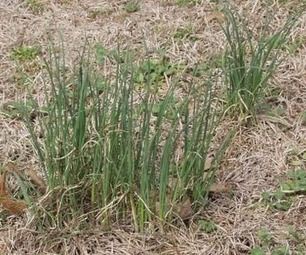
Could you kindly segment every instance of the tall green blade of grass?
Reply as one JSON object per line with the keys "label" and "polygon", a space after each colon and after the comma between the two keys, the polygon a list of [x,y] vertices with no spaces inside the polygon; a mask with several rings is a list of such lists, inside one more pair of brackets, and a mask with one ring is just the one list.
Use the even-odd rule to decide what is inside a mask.
{"label": "tall green blade of grass", "polygon": [[[227,144],[214,148],[215,162],[208,175],[205,171],[205,164],[211,149],[219,117],[213,102],[212,85],[191,87],[189,92],[181,97],[176,97],[176,84],[173,85],[161,96],[150,78],[140,92],[134,89],[134,72],[136,68],[131,56],[118,52],[116,56],[120,56],[120,62],[116,62],[116,71],[111,75],[107,76],[91,63],[84,53],[78,66],[70,74],[64,67],[64,56],[55,54],[51,47],[50,55],[45,64],[49,78],[45,88],[45,102],[48,116],[40,117],[34,123],[28,119],[27,124],[40,161],[46,172],[46,177],[51,196],[56,197],[51,201],[57,201],[48,207],[48,214],[51,218],[50,223],[62,227],[68,222],[77,222],[77,218],[83,215],[92,215],[104,224],[125,220],[134,224],[136,230],[144,230],[149,222],[154,223],[158,219],[163,224],[174,219],[177,214],[173,209],[188,195],[194,204],[203,204],[207,199],[208,190]],[[37,133],[38,124],[42,137]]]}
{"label": "tall green blade of grass", "polygon": [[227,102],[228,110],[235,115],[251,115],[255,117],[256,108],[264,95],[268,82],[280,62],[280,50],[288,37],[292,28],[298,17],[291,18],[276,32],[268,36],[268,21],[260,32],[257,39],[249,29],[242,17],[229,8],[224,10],[226,18],[226,24],[222,27],[227,41],[228,45],[224,58],[223,65],[226,87]]}

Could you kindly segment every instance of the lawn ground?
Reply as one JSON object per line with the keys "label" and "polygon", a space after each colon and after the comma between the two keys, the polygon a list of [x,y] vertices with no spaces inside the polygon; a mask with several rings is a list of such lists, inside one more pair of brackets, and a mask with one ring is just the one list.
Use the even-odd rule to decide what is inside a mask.
{"label": "lawn ground", "polygon": [[[108,232],[101,232],[93,226],[91,231],[80,232],[69,229],[60,232],[52,229],[47,233],[33,230],[29,215],[4,217],[0,211],[0,254],[221,254],[301,254],[306,254],[306,200],[303,192],[281,199],[290,200],[290,205],[284,209],[282,202],[267,198],[265,202],[262,195],[265,191],[268,196],[278,189],[281,183],[287,180],[289,172],[297,169],[306,170],[306,15],[302,15],[297,25],[291,33],[289,41],[283,51],[283,60],[270,82],[273,90],[266,100],[267,107],[258,114],[258,124],[239,128],[218,173],[218,184],[228,187],[212,194],[209,205],[201,214],[202,219],[209,220],[215,226],[213,231],[207,231],[192,223],[187,226],[173,229],[165,234],[153,233],[141,234],[133,232],[128,224],[120,224]],[[61,37],[65,45],[65,53],[68,57],[67,66],[72,66],[77,57],[77,53],[84,44],[86,37],[92,45],[98,44],[109,49],[115,48],[118,43],[122,48],[134,49],[141,58],[144,44],[152,55],[162,51],[172,63],[181,63],[188,68],[200,62],[203,68],[219,70],[220,54],[226,48],[225,39],[218,22],[222,22],[223,18],[218,1],[203,1],[195,4],[185,5],[184,1],[166,0],[144,0],[139,2],[139,7],[134,10],[127,9],[126,1],[119,0],[101,1],[87,0],[83,1],[11,0],[0,0],[0,103],[2,107],[12,102],[23,100],[29,90],[38,98],[44,78],[38,63],[38,57],[23,60],[14,52],[22,47],[40,47],[39,55],[45,55],[45,47],[51,39],[56,41]],[[0,164],[4,166],[13,160],[20,170],[29,169],[39,170],[24,124],[15,116],[8,114],[0,114]],[[236,9],[251,21],[255,27],[262,25],[267,9],[275,14],[270,26],[272,30],[282,25],[291,12],[298,8],[301,1],[281,1],[271,0],[257,1],[231,1]],[[237,125],[236,120],[226,119],[220,128],[221,132]],[[197,82],[201,77],[192,77],[186,74],[185,82]]]}

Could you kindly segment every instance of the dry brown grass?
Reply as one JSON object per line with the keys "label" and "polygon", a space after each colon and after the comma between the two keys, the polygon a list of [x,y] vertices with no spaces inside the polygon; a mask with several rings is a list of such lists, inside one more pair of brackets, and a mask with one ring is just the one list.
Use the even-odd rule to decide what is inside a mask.
{"label": "dry brown grass", "polygon": [[[119,226],[110,232],[102,232],[97,229],[90,232],[80,232],[68,228],[67,232],[58,232],[54,230],[44,233],[34,230],[27,215],[17,218],[13,215],[0,223],[0,254],[7,254],[221,254],[248,254],[251,247],[258,243],[257,230],[263,227],[269,229],[273,235],[275,245],[282,244],[286,245],[289,241],[285,234],[289,226],[294,226],[306,236],[306,201],[304,196],[298,196],[290,210],[285,212],[273,211],[260,204],[261,192],[275,189],[279,182],[292,167],[288,155],[294,151],[306,151],[306,127],[301,115],[306,109],[306,49],[305,44],[299,47],[294,54],[287,55],[274,78],[273,85],[281,91],[278,96],[271,99],[275,106],[281,105],[285,111],[280,118],[272,119],[263,114],[259,118],[259,125],[240,129],[236,136],[219,173],[219,180],[234,185],[233,194],[214,194],[210,203],[200,217],[213,220],[217,225],[217,231],[211,234],[206,234],[196,228],[196,224],[171,230],[164,234],[137,234],[129,230],[129,226]],[[0,1],[0,85],[1,105],[7,102],[25,98],[26,88],[16,82],[16,76],[22,72],[26,72],[34,83],[32,92],[38,96],[41,88],[43,75],[40,69],[29,68],[10,59],[12,49],[21,45],[47,45],[49,37],[58,40],[60,31],[66,46],[67,64],[72,65],[76,55],[76,50],[82,46],[86,36],[92,42],[98,42],[108,48],[114,47],[119,42],[124,47],[141,49],[144,42],[152,53],[160,48],[164,48],[168,57],[174,62],[183,62],[190,66],[198,62],[213,58],[215,54],[224,48],[224,39],[216,20],[220,18],[215,4],[205,1],[197,6],[180,8],[172,1],[159,1],[143,0],[140,4],[140,11],[128,15],[123,9],[124,0],[96,1],[92,0],[78,1],[41,1],[43,9],[39,15],[21,0]],[[0,162],[3,166],[10,161],[15,161],[20,168],[31,167],[37,169],[37,163],[28,140],[26,129],[20,121],[0,115]],[[260,25],[265,11],[263,1],[248,1],[234,1],[238,9],[254,19],[254,24]],[[280,4],[274,0],[269,7],[275,11],[277,17],[270,26],[278,27],[298,1],[287,0],[287,4]],[[173,35],[178,28],[192,24],[192,32],[197,39],[195,42],[174,40]],[[293,41],[306,33],[306,16],[304,15],[291,35]],[[225,121],[221,130],[237,125],[234,121]],[[290,240],[290,247],[294,248],[297,244]]]}

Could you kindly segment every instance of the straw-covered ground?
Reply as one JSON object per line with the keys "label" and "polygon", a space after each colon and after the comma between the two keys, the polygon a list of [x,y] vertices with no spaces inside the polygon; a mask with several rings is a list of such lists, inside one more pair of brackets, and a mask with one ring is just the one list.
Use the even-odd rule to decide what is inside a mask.
{"label": "straw-covered ground", "polygon": [[[109,232],[102,232],[94,226],[89,230],[79,232],[67,227],[67,231],[58,232],[55,228],[43,233],[33,228],[28,215],[6,217],[4,211],[0,211],[0,254],[7,254],[225,254],[306,254],[306,201],[302,186],[299,192],[277,196],[274,192],[279,190],[280,184],[289,179],[289,171],[306,168],[306,15],[302,15],[290,35],[289,41],[283,49],[283,61],[270,82],[273,92],[266,100],[267,107],[258,114],[258,122],[247,127],[241,127],[235,136],[218,173],[218,182],[222,186],[221,191],[213,193],[207,206],[200,216],[211,224],[205,227],[190,223],[183,227],[172,229],[165,233],[154,233],[140,234],[132,231],[130,226],[123,224],[117,226]],[[59,0],[55,1],[39,0],[0,0],[0,90],[1,94],[0,137],[0,163],[4,169],[8,162],[14,161],[20,171],[39,168],[24,124],[8,108],[9,103],[22,100],[29,91],[35,96],[39,96],[44,78],[38,63],[39,59],[33,51],[18,53],[23,47],[37,47],[39,56],[44,56],[46,47],[51,40],[63,39],[65,47],[65,53],[68,58],[67,66],[72,66],[86,39],[93,45],[97,43],[108,49],[116,48],[119,43],[121,48],[139,50],[139,56],[146,45],[148,51],[154,53],[161,52],[174,63],[184,64],[187,68],[201,62],[204,69],[217,68],[220,61],[220,54],[226,46],[224,35],[218,24],[224,22],[221,11],[222,1],[199,1],[194,4],[184,4],[189,1],[161,0],[141,0],[138,6],[128,5],[126,0],[92,1]],[[274,14],[269,27],[273,30],[282,25],[286,19],[303,1],[295,0],[238,1],[231,2],[241,15],[248,18],[255,27],[263,24],[268,10]],[[222,131],[234,127],[237,123],[228,119],[218,128]],[[301,175],[301,184],[305,189],[306,177]],[[193,82],[193,77],[186,76],[186,82]]]}

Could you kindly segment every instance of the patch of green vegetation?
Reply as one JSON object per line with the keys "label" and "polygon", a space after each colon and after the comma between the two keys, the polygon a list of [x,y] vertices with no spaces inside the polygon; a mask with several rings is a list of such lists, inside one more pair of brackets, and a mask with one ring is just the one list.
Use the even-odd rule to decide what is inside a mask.
{"label": "patch of green vegetation", "polygon": [[298,17],[289,18],[280,30],[267,37],[268,21],[265,25],[264,28],[259,35],[259,39],[254,40],[254,35],[249,30],[245,20],[236,12],[230,9],[225,9],[224,12],[226,19],[226,24],[223,29],[228,45],[227,49],[224,55],[223,70],[226,88],[226,95],[228,107],[228,113],[240,116],[251,116],[256,119],[256,109],[263,96],[268,85],[268,81],[271,77],[279,63],[279,58],[280,54],[279,49],[283,46],[287,39],[291,30]]}
{"label": "patch of green vegetation", "polygon": [[203,77],[203,75],[205,75],[210,69],[209,63],[205,63],[205,62],[203,63],[199,63],[195,65],[196,66],[190,68],[190,70],[189,70],[191,74],[195,77]]}
{"label": "patch of green vegetation", "polygon": [[19,70],[14,74],[13,79],[13,80],[17,87],[22,89],[27,88],[33,85],[33,81],[30,75],[25,72]]}
{"label": "patch of green vegetation", "polygon": [[129,13],[133,13],[138,11],[140,10],[140,6],[139,1],[135,0],[131,0],[127,2],[126,1],[124,8],[125,11]]}
{"label": "patch of green vegetation", "polygon": [[28,7],[29,7],[32,12],[38,14],[42,13],[44,9],[44,5],[42,1],[40,0],[26,0],[25,2]]}
{"label": "patch of green vegetation", "polygon": [[105,59],[108,55],[108,52],[106,48],[105,48],[100,44],[96,44],[95,46],[96,60],[98,63],[99,64],[103,64],[105,60]]}
{"label": "patch of green vegetation", "polygon": [[272,255],[288,255],[290,254],[290,250],[288,246],[282,246],[274,248],[271,254]]}
{"label": "patch of green vegetation", "polygon": [[[291,225],[288,229],[288,241],[287,239],[288,245],[284,246],[277,246],[273,236],[271,232],[264,228],[259,230],[257,233],[257,236],[259,240],[259,244],[252,249],[251,248],[250,255],[274,254],[275,255],[298,254],[296,255],[305,254],[305,237],[298,231],[293,227]],[[289,245],[289,243],[292,244],[293,249]]]}
{"label": "patch of green vegetation", "polygon": [[304,164],[306,160],[304,156],[304,150],[301,150],[297,148],[293,148],[288,152],[286,160],[289,165],[295,170],[299,170],[302,168],[304,168]]}
{"label": "patch of green vegetation", "polygon": [[301,119],[301,124],[305,126],[306,126],[306,110],[302,112],[300,117]]}
{"label": "patch of green vegetation", "polygon": [[[304,0],[277,0],[278,3],[282,5],[288,5],[286,6],[289,10],[292,9],[299,8],[303,8],[304,6],[302,5],[306,3],[306,1]],[[267,2],[269,3],[274,3],[271,1],[271,0]]]}
{"label": "patch of green vegetation", "polygon": [[288,174],[289,179],[281,184],[281,190],[283,193],[290,194],[301,194],[305,193],[306,195],[306,170],[302,169],[298,169],[290,172]]}
{"label": "patch of green vegetation", "polygon": [[190,72],[191,72],[193,76],[198,77],[202,77],[210,71],[214,69],[221,68],[222,66],[222,54],[216,54],[216,55],[208,59],[207,62],[204,62],[196,64],[195,66],[191,68]]}
{"label": "patch of green vegetation", "polygon": [[212,69],[218,68],[222,68],[223,59],[223,55],[221,54],[216,54],[214,55],[210,58],[209,65]]}
{"label": "patch of green vegetation", "polygon": [[3,104],[0,109],[1,112],[0,113],[12,119],[21,119],[23,113],[30,113],[34,108],[34,103],[32,100],[28,100],[26,101],[14,101]]}
{"label": "patch of green vegetation", "polygon": [[[229,132],[221,145],[214,149],[215,156],[210,169],[205,171],[205,163],[208,158],[214,135],[219,122],[213,104],[213,86],[208,80],[207,86],[199,88],[192,83],[188,88],[184,97],[175,97],[177,87],[173,83],[162,95],[152,88],[165,76],[173,74],[178,69],[168,59],[154,60],[148,59],[141,64],[136,66],[131,56],[122,53],[112,54],[120,57],[116,63],[116,72],[107,76],[97,72],[95,66],[84,61],[85,55],[68,80],[60,53],[50,52],[49,60],[45,66],[52,82],[45,95],[46,109],[46,116],[36,119],[42,133],[37,134],[37,128],[30,118],[24,117],[44,173],[50,194],[62,202],[49,205],[48,211],[34,218],[41,219],[44,227],[56,226],[60,228],[65,227],[69,222],[78,224],[77,217],[85,214],[97,219],[104,225],[109,226],[114,221],[130,218],[137,230],[143,231],[149,223],[155,224],[158,217],[158,227],[164,226],[166,222],[176,220],[177,214],[173,210],[181,204],[181,199],[188,196],[191,204],[202,205],[207,201],[209,188],[214,179],[215,173],[233,134]],[[103,64],[105,48],[99,47],[98,51],[99,59]],[[143,84],[144,88],[141,92],[134,90],[137,82]],[[206,224],[206,229],[214,229],[213,224]],[[100,93],[102,87],[96,83],[102,83],[103,93]],[[167,116],[171,108],[171,119]],[[75,81],[71,86],[71,80]],[[180,160],[176,160],[179,154]]]}
{"label": "patch of green vegetation", "polygon": [[279,101],[279,98],[282,93],[283,92],[281,88],[277,87],[273,87],[271,86],[266,89],[267,100],[265,100],[260,104],[257,105],[256,109],[256,113],[264,114],[269,116],[276,117],[285,117],[286,113],[286,105]]}
{"label": "patch of green vegetation", "polygon": [[263,202],[270,207],[276,209],[276,210],[285,211],[289,210],[292,204],[292,198],[288,196],[283,192],[280,190],[278,190],[274,192],[263,192],[262,195]]}
{"label": "patch of green vegetation", "polygon": [[263,192],[262,195],[263,201],[268,205],[273,208],[278,210],[285,211],[289,210],[293,201],[294,196],[297,195],[302,194],[306,194],[306,170],[302,169],[298,169],[288,173],[288,179],[284,181],[280,184],[280,188],[273,192]]}
{"label": "patch of green vegetation", "polygon": [[58,2],[62,5],[66,5],[71,4],[71,0],[58,0]]}
{"label": "patch of green vegetation", "polygon": [[17,61],[14,73],[13,74],[10,78],[11,81],[15,84],[18,89],[25,90],[30,93],[31,89],[34,89],[35,78],[38,72],[40,72],[42,65],[39,58],[37,58],[32,61]]}
{"label": "patch of green vegetation", "polygon": [[[258,232],[258,236],[260,244],[256,246],[250,251],[250,255],[263,255],[267,254],[282,255],[287,255],[292,254],[299,255],[306,254],[305,239],[305,238],[302,233],[301,233],[293,227],[291,225],[288,230],[288,245],[278,246],[277,247],[275,242],[273,242],[273,237],[271,233],[265,229]],[[290,242],[290,247],[289,245]]]}
{"label": "patch of green vegetation", "polygon": [[144,86],[144,84],[152,84],[155,88],[160,86],[160,82],[164,80],[165,76],[171,76],[177,74],[182,68],[182,66],[176,64],[172,64],[169,60],[168,58],[164,57],[163,58],[155,60],[146,60],[142,63],[140,64],[136,70],[134,78],[135,83],[141,86]]}
{"label": "patch of green vegetation", "polygon": [[251,255],[266,255],[266,254],[263,248],[259,247],[255,247],[251,249],[250,254]]}
{"label": "patch of green vegetation", "polygon": [[215,232],[217,230],[217,226],[216,225],[213,221],[209,220],[199,220],[198,223],[199,229],[204,232],[208,234]]}
{"label": "patch of green vegetation", "polygon": [[120,50],[120,52],[116,49],[108,49],[104,47],[99,43],[96,43],[94,47],[96,60],[98,64],[103,64],[106,59],[110,60],[111,62],[115,64],[118,63],[122,64],[126,61],[127,57],[127,56],[131,56],[135,53],[131,50]]}
{"label": "patch of green vegetation", "polygon": [[98,17],[102,17],[106,15],[109,15],[114,11],[110,8],[106,8],[107,7],[103,8],[98,8],[92,9],[88,11],[88,18],[93,19],[97,19]]}
{"label": "patch of green vegetation", "polygon": [[293,226],[289,226],[288,229],[288,235],[289,239],[296,243],[297,244],[305,244],[306,235],[305,237],[302,232],[297,229]]}
{"label": "patch of green vegetation", "polygon": [[264,246],[270,245],[272,243],[273,239],[272,234],[265,228],[263,228],[258,230],[257,235],[261,245]]}
{"label": "patch of green vegetation", "polygon": [[11,56],[14,60],[23,61],[31,61],[35,59],[40,53],[40,49],[38,47],[32,46],[21,46],[14,49],[13,50]]}
{"label": "patch of green vegetation", "polygon": [[285,131],[289,130],[292,126],[292,124],[287,120],[286,115],[286,109],[284,105],[282,104],[272,105],[274,104],[263,102],[256,107],[256,114],[261,114],[262,118],[266,121],[273,123],[278,126],[280,130]]}
{"label": "patch of green vegetation", "polygon": [[285,116],[286,112],[284,106],[280,105],[278,105],[278,106],[270,108],[270,111],[268,111],[268,115],[275,117],[280,117]]}
{"label": "patch of green vegetation", "polygon": [[265,228],[262,228],[257,231],[257,236],[259,243],[260,244],[256,246],[250,251],[250,255],[260,255],[264,254],[265,255],[268,248],[273,245],[273,237],[270,231],[269,230]]}
{"label": "patch of green vegetation", "polygon": [[292,254],[296,255],[305,255],[306,253],[306,248],[304,247],[297,247],[297,250],[296,248],[295,253]]}
{"label": "patch of green vegetation", "polygon": [[290,54],[295,54],[305,45],[306,41],[306,36],[302,35],[300,35],[293,39],[292,41],[285,44],[283,48],[287,50]]}
{"label": "patch of green vegetation", "polygon": [[[284,123],[285,121],[285,120],[281,118],[286,116],[286,109],[284,105],[280,104],[276,105],[270,104],[272,103],[266,103],[264,102],[259,105],[258,105],[256,109],[256,113],[264,114],[266,116],[272,117],[279,120],[280,124],[282,121],[281,121],[282,119]],[[289,123],[288,125],[290,125]]]}
{"label": "patch of green vegetation", "polygon": [[192,25],[188,25],[184,27],[181,27],[177,28],[177,29],[173,36],[176,39],[185,40],[187,39],[192,41],[196,41],[198,38],[192,33],[194,33],[194,29],[193,29]]}
{"label": "patch of green vegetation", "polygon": [[176,3],[177,5],[182,7],[187,6],[193,6],[197,4],[201,3],[201,0],[176,0]]}
{"label": "patch of green vegetation", "polygon": [[33,201],[37,199],[42,195],[40,191],[35,186],[33,183],[29,182],[29,180],[24,173],[20,173],[16,174],[17,173],[12,173],[12,177],[15,179],[16,183],[16,189],[14,189],[14,198],[22,200],[26,202],[29,206],[33,205]]}
{"label": "patch of green vegetation", "polygon": [[293,254],[299,255],[303,255],[306,254],[306,237],[304,233],[295,227],[293,226],[289,226],[288,229],[288,239],[293,243],[295,247],[295,251]]}
{"label": "patch of green vegetation", "polygon": [[277,2],[281,4],[285,4],[291,1],[292,0],[278,0]]}

